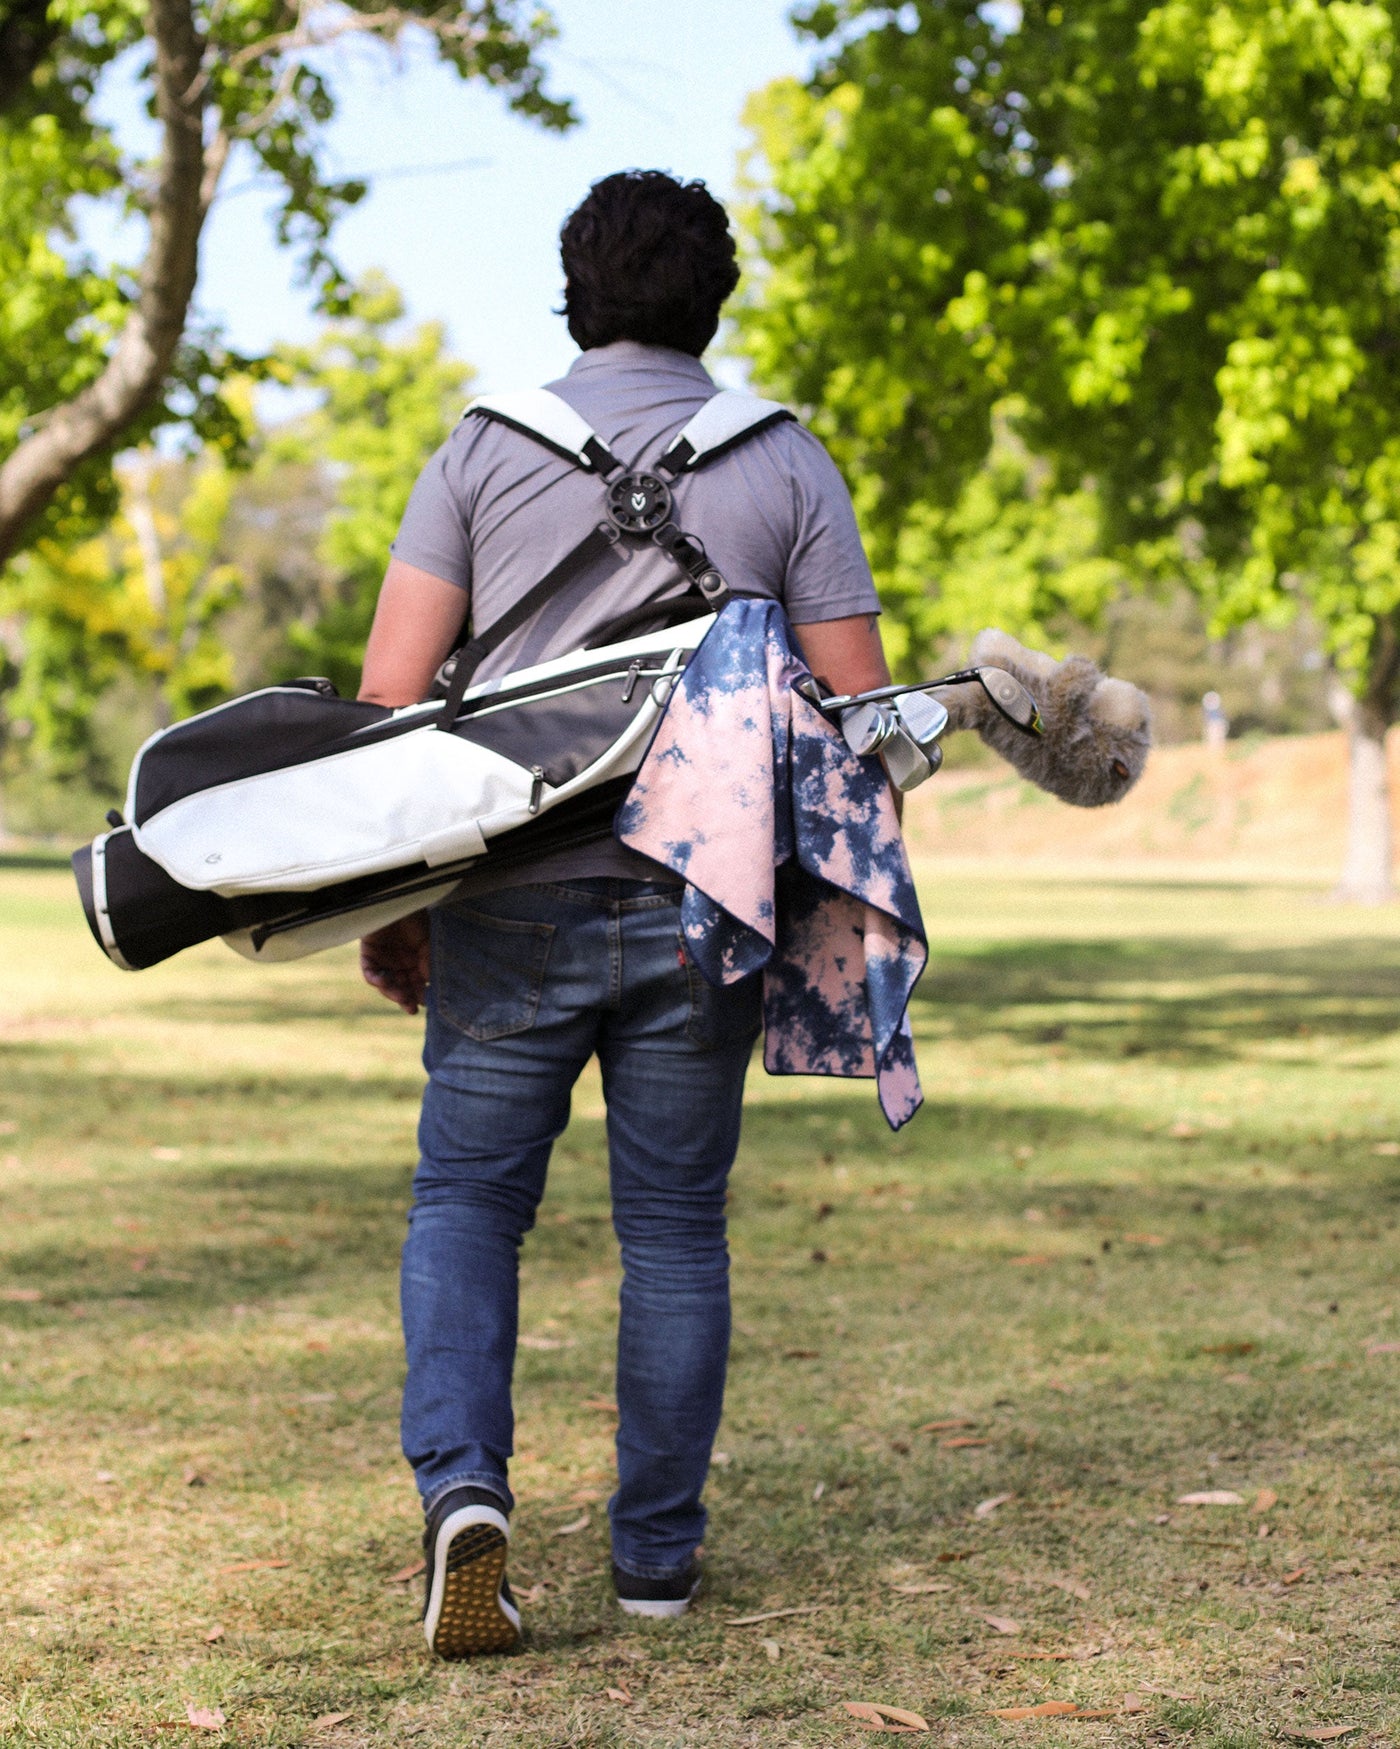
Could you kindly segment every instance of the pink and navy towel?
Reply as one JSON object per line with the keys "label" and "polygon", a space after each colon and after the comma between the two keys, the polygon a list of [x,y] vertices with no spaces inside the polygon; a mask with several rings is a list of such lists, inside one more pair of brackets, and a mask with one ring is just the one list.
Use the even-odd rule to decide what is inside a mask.
{"label": "pink and navy towel", "polygon": [[895,1130],[908,1121],[922,1102],[908,1017],[909,999],[928,958],[926,937],[891,794],[879,760],[851,755],[839,733],[792,686],[808,675],[782,607],[770,601],[734,600],[721,613],[680,680],[614,828],[621,842],[667,866],[686,880],[681,922],[692,961],[712,985],[726,985],[763,968],[766,1069],[771,1073],[875,1078],[884,1115]]}

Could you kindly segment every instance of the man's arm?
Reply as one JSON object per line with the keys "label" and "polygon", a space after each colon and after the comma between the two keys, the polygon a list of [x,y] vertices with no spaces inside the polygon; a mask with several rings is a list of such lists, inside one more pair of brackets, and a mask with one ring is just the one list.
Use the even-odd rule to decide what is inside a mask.
{"label": "man's arm", "polygon": [[872,689],[890,684],[891,678],[880,637],[878,616],[870,614],[800,625],[793,628],[801,651],[814,675],[836,694],[848,694]]}
{"label": "man's arm", "polygon": [[390,561],[378,601],[365,655],[359,699],[397,708],[425,698],[437,669],[460,641],[466,605],[465,590],[428,572],[395,559]]}
{"label": "man's arm", "polygon": [[[466,599],[462,588],[399,560],[391,560],[380,594],[366,652],[359,695],[360,699],[395,708],[424,699],[438,668],[460,640]],[[411,1016],[425,999],[430,969],[428,913],[419,911],[361,939],[360,962],[363,979]]]}

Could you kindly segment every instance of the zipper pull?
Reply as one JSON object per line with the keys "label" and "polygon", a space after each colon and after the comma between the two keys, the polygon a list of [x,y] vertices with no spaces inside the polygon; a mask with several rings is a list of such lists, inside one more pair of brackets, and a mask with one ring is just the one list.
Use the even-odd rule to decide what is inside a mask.
{"label": "zipper pull", "polygon": [[542,767],[537,765],[531,768],[533,779],[528,810],[531,815],[537,814],[540,806],[545,780],[545,775]]}
{"label": "zipper pull", "polygon": [[622,694],[622,702],[625,704],[630,702],[637,686],[643,665],[643,661],[639,658],[633,660],[627,671],[627,677]]}

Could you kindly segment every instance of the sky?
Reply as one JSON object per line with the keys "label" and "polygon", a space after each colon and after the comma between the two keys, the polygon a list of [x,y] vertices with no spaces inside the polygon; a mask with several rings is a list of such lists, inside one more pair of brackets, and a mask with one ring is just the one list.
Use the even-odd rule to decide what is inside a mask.
{"label": "sky", "polygon": [[[654,167],[703,178],[721,198],[732,189],[743,133],[739,117],[747,94],[776,77],[804,72],[813,52],[787,25],[788,0],[708,0],[686,6],[648,0],[550,0],[561,34],[546,52],[553,91],[573,97],[584,122],[566,135],[551,134],[510,112],[501,96],[479,82],[465,83],[416,54],[399,71],[364,44],[337,48],[339,113],[329,133],[333,167],[340,173],[389,172],[336,228],[334,247],[350,272],[380,267],[404,290],[411,317],[445,321],[453,350],[478,369],[478,393],[536,384],[562,373],[576,353],[556,309],[561,287],[556,238],[563,218],[598,177],[624,167]],[[296,284],[292,257],[273,243],[269,196],[234,162],[206,229],[199,307],[220,322],[233,344],[250,350],[307,337],[314,328],[310,296]],[[132,139],[140,128],[132,90],[110,92],[107,104],[122,133]]]}

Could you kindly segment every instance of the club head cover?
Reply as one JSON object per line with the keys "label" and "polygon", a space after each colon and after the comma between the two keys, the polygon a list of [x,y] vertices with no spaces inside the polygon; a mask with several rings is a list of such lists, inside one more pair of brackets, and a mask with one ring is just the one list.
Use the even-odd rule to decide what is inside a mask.
{"label": "club head cover", "polygon": [[1073,806],[1096,807],[1120,801],[1141,776],[1151,744],[1150,705],[1145,693],[1131,683],[1105,676],[1088,658],[1073,656],[1057,661],[1044,653],[1027,649],[1006,632],[990,629],[977,634],[970,653],[970,665],[1003,668],[1028,689],[1039,705],[1044,733],[1031,737],[1003,719],[979,685],[965,684],[938,694],[950,711],[950,729],[974,728],[983,741],[1012,765],[1022,777]]}

